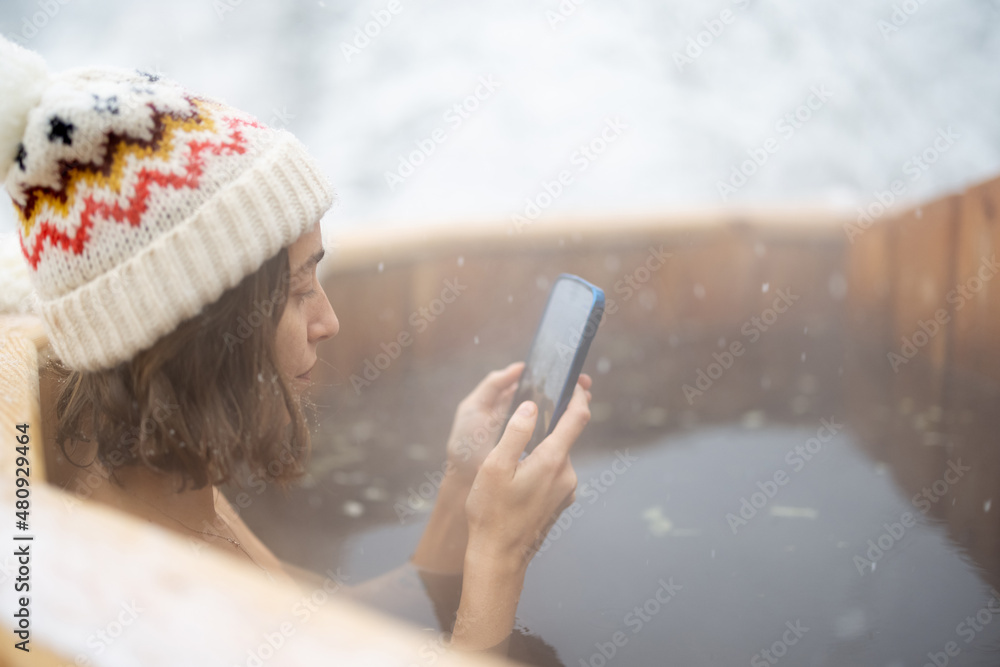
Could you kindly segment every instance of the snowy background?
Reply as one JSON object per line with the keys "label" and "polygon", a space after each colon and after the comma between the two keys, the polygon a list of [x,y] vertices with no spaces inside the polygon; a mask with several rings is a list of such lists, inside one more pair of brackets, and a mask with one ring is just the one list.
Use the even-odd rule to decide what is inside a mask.
{"label": "snowy background", "polygon": [[[77,0],[5,0],[0,6],[0,30],[43,54],[52,70],[92,64],[126,66],[162,72],[194,91],[222,99],[296,133],[320,160],[338,191],[339,203],[323,222],[328,229],[509,220],[564,169],[573,179],[542,215],[645,212],[723,205],[719,183],[771,137],[778,148],[747,182],[726,197],[727,205],[808,203],[852,208],[869,202],[895,179],[905,180],[907,200],[931,197],[1000,174],[1000,0],[583,0],[464,3],[453,0],[300,0],[175,0],[161,2]],[[906,162],[932,147],[939,130],[950,128],[959,138],[925,170]],[[577,152],[615,118],[623,129],[593,161]],[[421,144],[435,147],[405,179],[387,179]],[[830,92],[805,122],[786,122],[816,89]],[[482,98],[464,118],[452,109],[478,90]],[[11,209],[0,205],[0,231],[14,230]],[[500,83],[493,92],[479,85],[482,77]]]}

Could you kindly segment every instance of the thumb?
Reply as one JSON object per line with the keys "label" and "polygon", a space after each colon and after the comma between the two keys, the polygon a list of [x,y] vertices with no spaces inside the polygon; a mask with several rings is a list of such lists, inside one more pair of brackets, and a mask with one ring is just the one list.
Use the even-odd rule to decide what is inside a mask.
{"label": "thumb", "polygon": [[538,412],[537,406],[531,401],[525,401],[519,406],[510,419],[499,442],[495,448],[493,454],[503,466],[512,469],[516,466],[521,456],[534,433]]}

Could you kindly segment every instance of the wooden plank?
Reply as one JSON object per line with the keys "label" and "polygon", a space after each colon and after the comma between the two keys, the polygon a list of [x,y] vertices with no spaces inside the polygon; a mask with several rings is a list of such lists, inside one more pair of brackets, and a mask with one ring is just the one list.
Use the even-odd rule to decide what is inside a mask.
{"label": "wooden plank", "polygon": [[989,269],[992,258],[996,256],[1000,245],[1000,178],[972,188],[962,196],[958,234],[956,275],[953,287],[957,291],[953,294],[954,326],[953,358],[957,367],[983,373],[995,379],[1000,379],[1000,355],[997,351],[997,342],[1000,338],[1000,281]]}
{"label": "wooden plank", "polygon": [[0,438],[6,443],[0,456],[0,473],[4,480],[12,480],[15,475],[15,453],[12,445],[16,436],[21,434],[15,429],[18,424],[28,424],[30,473],[32,479],[45,480],[45,466],[44,439],[38,399],[39,391],[38,358],[37,345],[45,345],[47,341],[41,329],[41,322],[35,318],[20,316],[0,316]]}
{"label": "wooden plank", "polygon": [[847,297],[849,304],[847,311],[849,338],[853,348],[860,354],[866,354],[875,348],[880,362],[885,360],[884,351],[892,341],[892,272],[890,247],[892,226],[889,221],[879,220],[862,233],[853,237],[846,258]]}
{"label": "wooden plank", "polygon": [[[251,565],[211,548],[194,549],[187,539],[95,503],[84,502],[69,510],[61,492],[45,484],[33,490],[34,539],[32,557],[32,645],[63,656],[86,656],[92,665],[131,664],[149,666],[245,664],[255,656],[267,665],[269,658],[277,658],[276,664],[350,664],[409,665],[437,647],[425,634],[349,600],[340,587],[346,584],[332,572],[319,586],[303,588],[267,580]],[[98,656],[87,638],[124,618],[113,639]],[[501,664],[481,656],[442,654],[435,661],[442,665]],[[12,595],[0,598],[3,626],[9,630],[13,609]],[[4,496],[0,508],[6,517],[13,513],[12,500]]]}
{"label": "wooden plank", "polygon": [[412,309],[410,286],[412,278],[411,268],[407,266],[384,268],[380,273],[376,264],[370,271],[341,274],[324,282],[324,288],[340,322],[340,330],[333,344],[325,346],[321,362],[322,372],[315,377],[316,383],[348,382],[354,374],[371,385],[360,385],[366,390],[383,381],[384,377],[396,375],[406,367],[412,355],[405,354],[387,364],[379,355],[383,353],[382,345],[396,340],[400,333],[408,329],[407,318]]}
{"label": "wooden plank", "polygon": [[[90,664],[197,665],[236,664],[280,654],[280,664],[362,664],[409,665],[432,652],[440,665],[502,664],[485,656],[441,654],[437,643],[408,626],[353,603],[343,595],[342,582],[328,576],[321,587],[266,581],[254,567],[213,548],[194,549],[187,539],[98,504],[74,499],[32,474],[30,532],[32,536],[31,665],[68,664],[82,655]],[[17,423],[29,422],[33,443],[41,443],[37,345],[46,343],[33,322],[0,317],[0,432],[13,439]],[[129,618],[128,628],[118,624],[115,639],[98,655],[93,654],[93,634],[119,622],[124,611]],[[10,636],[16,603],[14,596],[0,596],[0,624]],[[12,446],[0,448],[0,475],[12,480],[17,454]],[[7,641],[0,658],[10,664],[20,664],[24,657]],[[13,494],[1,494],[0,514],[14,516]]]}
{"label": "wooden plank", "polygon": [[[460,233],[451,245],[431,251],[419,242],[408,252],[400,252],[400,240],[387,256],[398,261],[382,262],[382,273],[376,275],[371,261],[363,271],[332,263],[323,278],[332,300],[345,299],[337,308],[342,333],[353,328],[363,332],[373,318],[365,288],[349,287],[354,296],[346,299],[345,286],[379,281],[380,299],[395,299],[405,293],[414,312],[438,299],[445,281],[460,277],[466,291],[420,334],[415,332],[413,346],[406,351],[415,366],[439,365],[453,358],[483,359],[498,366],[525,354],[552,282],[560,272],[574,272],[605,288],[609,308],[588,362],[588,372],[612,368],[617,371],[601,379],[603,394],[612,397],[629,424],[637,413],[648,423],[661,423],[664,412],[675,415],[689,408],[682,385],[694,381],[696,366],[711,363],[716,341],[742,339],[741,325],[770,307],[780,290],[806,296],[775,322],[772,339],[781,350],[787,332],[812,333],[811,346],[822,345],[833,313],[842,308],[844,238],[840,225],[802,226],[812,233],[789,233],[784,225],[795,218],[787,212],[780,222],[736,220],[695,229],[686,225],[624,227],[612,236],[590,237],[584,232],[523,237],[520,246],[508,246],[485,232]],[[371,338],[353,336],[334,340],[335,367],[341,384],[373,348]],[[712,402],[731,410],[734,396],[755,395],[740,389],[746,382],[761,383],[760,369],[726,374],[730,390],[714,391]],[[710,343],[702,358],[676,359],[670,352],[685,341],[703,339]],[[797,382],[801,350],[788,368],[789,383]],[[406,277],[389,284],[381,274],[400,271]],[[384,373],[386,378],[401,378],[394,371],[410,365],[398,364]],[[834,300],[831,284],[841,291]]]}
{"label": "wooden plank", "polygon": [[617,215],[610,221],[607,215],[562,217],[554,216],[525,227],[518,234],[509,221],[484,221],[468,225],[444,225],[420,227],[387,227],[354,231],[338,235],[330,240],[331,260],[326,269],[340,272],[358,269],[367,270],[381,262],[386,266],[421,261],[445,255],[457,256],[478,248],[484,251],[505,253],[564,249],[589,245],[605,248],[637,246],[635,240],[677,235],[687,232],[703,233],[734,227],[771,230],[788,238],[809,238],[842,236],[845,217],[842,213],[823,208],[795,207],[762,207],[720,210],[716,208],[672,211],[669,215]]}
{"label": "wooden plank", "polygon": [[919,365],[926,365],[939,370],[946,367],[949,331],[952,325],[947,295],[954,285],[955,230],[960,199],[956,196],[942,198],[907,212],[892,222],[891,250],[894,254],[892,281],[893,308],[892,321],[893,333],[888,351],[894,353],[890,365],[894,371],[902,373]]}

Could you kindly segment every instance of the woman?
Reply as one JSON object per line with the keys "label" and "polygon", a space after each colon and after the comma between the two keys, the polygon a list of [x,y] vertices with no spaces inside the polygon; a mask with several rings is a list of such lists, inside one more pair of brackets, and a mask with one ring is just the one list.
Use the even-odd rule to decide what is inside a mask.
{"label": "woman", "polygon": [[[332,203],[332,191],[305,148],[287,132],[271,129],[233,107],[195,96],[156,75],[112,69],[83,69],[50,75],[39,56],[0,39],[0,172],[18,215],[21,246],[38,298],[38,310],[64,372],[57,408],[57,440],[68,458],[100,473],[93,498],[248,560],[274,578],[288,577],[277,558],[244,524],[217,489],[244,468],[274,482],[288,482],[302,473],[310,445],[301,404],[320,343],[335,336],[340,325],[315,275],[323,254],[319,219]],[[450,438],[447,470],[435,508],[412,560],[416,566],[439,572],[463,572],[462,590],[451,645],[474,651],[502,645],[511,631],[528,561],[560,512],[574,501],[576,480],[568,452],[589,419],[589,377],[583,376],[557,429],[526,458],[519,460],[535,426],[537,406],[521,404],[497,443],[471,450],[458,444],[476,441],[492,414],[510,401],[522,365],[515,364],[490,374],[459,406]]]}

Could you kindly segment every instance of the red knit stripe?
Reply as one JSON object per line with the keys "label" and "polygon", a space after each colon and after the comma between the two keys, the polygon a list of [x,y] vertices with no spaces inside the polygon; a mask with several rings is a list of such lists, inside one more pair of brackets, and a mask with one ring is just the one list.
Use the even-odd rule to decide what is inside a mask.
{"label": "red knit stripe", "polygon": [[118,222],[127,221],[133,227],[140,226],[142,215],[146,212],[150,184],[179,189],[184,187],[197,188],[203,173],[204,159],[201,154],[204,150],[214,155],[233,154],[243,154],[246,150],[246,139],[237,127],[241,125],[259,128],[264,127],[256,122],[224,117],[232,133],[229,142],[217,143],[210,141],[190,141],[186,144],[190,149],[184,176],[143,168],[139,173],[134,195],[124,208],[116,202],[112,205],[95,200],[92,194],[85,198],[79,225],[75,233],[69,234],[61,231],[48,221],[37,221],[38,229],[32,237],[32,248],[28,250],[21,239],[22,250],[32,269],[37,269],[44,243],[48,239],[50,247],[59,247],[80,256],[89,240],[89,231],[94,223],[94,217],[98,216]]}

